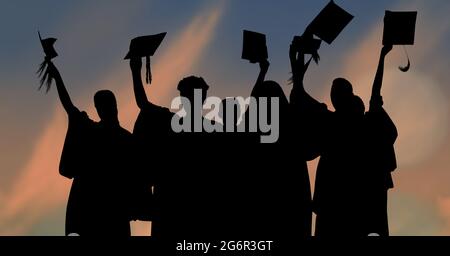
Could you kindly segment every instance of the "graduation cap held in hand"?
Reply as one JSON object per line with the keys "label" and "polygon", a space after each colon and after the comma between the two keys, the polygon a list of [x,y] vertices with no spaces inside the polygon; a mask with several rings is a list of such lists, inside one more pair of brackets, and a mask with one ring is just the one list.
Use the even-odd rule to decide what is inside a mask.
{"label": "graduation cap held in hand", "polygon": [[266,36],[263,34],[247,30],[243,30],[243,42],[242,59],[248,60],[252,63],[260,62],[268,59],[268,54],[266,42]]}
{"label": "graduation cap held in hand", "polygon": [[141,57],[146,57],[146,81],[148,84],[151,83],[152,77],[150,67],[150,56],[153,56],[159,46],[162,42],[167,33],[165,32],[159,34],[144,36],[137,37],[131,40],[129,51],[124,59],[128,59],[136,57],[143,58]]}
{"label": "graduation cap held in hand", "polygon": [[331,44],[354,17],[346,11],[337,5],[331,0],[320,13],[316,17],[307,28],[306,33],[310,33],[315,35],[321,39],[329,44]]}
{"label": "graduation cap held in hand", "polygon": [[296,51],[300,51],[304,54],[311,54],[312,58],[317,65],[319,63],[320,57],[318,53],[318,51],[320,47],[322,41],[319,39],[314,38],[313,35],[303,34],[305,35],[299,36],[295,36],[293,40],[293,45],[296,50]]}
{"label": "graduation cap held in hand", "polygon": [[40,83],[39,90],[40,90],[45,82],[46,86],[46,91],[47,93],[50,89],[53,78],[52,74],[50,73],[48,69],[48,65],[51,61],[54,58],[58,56],[58,55],[54,48],[54,43],[55,43],[57,39],[55,38],[50,38],[42,39],[42,38],[39,31],[38,30],[38,34],[45,56],[45,60],[41,63],[39,68],[37,72],[39,77],[41,78]]}
{"label": "graduation cap held in hand", "polygon": [[[385,11],[384,23],[383,40],[383,45],[413,45],[415,38],[415,28],[417,16],[417,11],[401,12]],[[405,49],[408,60],[408,64],[404,67],[399,67],[400,71],[406,72],[410,69],[410,62],[408,54]]]}

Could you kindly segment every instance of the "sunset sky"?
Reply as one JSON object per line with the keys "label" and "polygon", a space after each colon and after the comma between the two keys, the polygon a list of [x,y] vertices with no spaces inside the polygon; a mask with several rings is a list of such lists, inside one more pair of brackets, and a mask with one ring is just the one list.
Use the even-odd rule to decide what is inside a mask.
{"label": "sunset sky", "polygon": [[[64,235],[65,209],[71,181],[59,175],[58,165],[67,125],[67,117],[60,105],[54,88],[46,95],[44,91],[37,91],[39,81],[35,73],[44,56],[36,33],[58,38],[55,47],[60,56],[53,61],[61,73],[74,103],[79,109],[86,110],[93,119],[98,119],[93,102],[93,94],[100,89],[109,89],[115,92],[118,100],[120,121],[123,127],[131,131],[138,112],[134,101],[128,61],[123,60],[133,36],[169,32],[152,60],[153,82],[146,89],[151,101],[169,107],[179,80],[191,74],[204,77],[210,87],[209,94],[220,97],[233,96],[248,96],[258,73],[258,66],[241,59],[242,29],[266,33],[271,66],[267,78],[279,82],[288,94],[291,88],[287,81],[290,76],[288,49],[293,36],[301,34],[309,23],[329,0],[303,0],[261,1],[225,0],[219,1],[195,0],[183,1],[168,0],[126,1],[100,0],[60,1],[52,0],[30,1],[19,0],[13,1],[0,0],[0,235]],[[407,46],[412,65],[409,72],[403,73],[396,68],[407,63],[402,47],[396,47],[387,58],[383,88],[385,107],[400,130],[396,148],[399,168],[394,173],[395,188],[390,191],[389,211],[391,235],[450,235],[450,75],[449,70],[450,42],[450,1],[444,0],[357,0],[335,0],[336,3],[356,17],[331,46],[323,43],[320,50],[321,62],[310,66],[305,82],[306,88],[312,95],[330,106],[329,92],[332,80],[337,77],[345,77],[353,83],[355,92],[363,98],[367,106],[381,45],[384,10],[418,10],[415,46]],[[133,224],[133,234],[148,234],[149,223]],[[314,178],[316,161],[310,163],[310,175]]]}

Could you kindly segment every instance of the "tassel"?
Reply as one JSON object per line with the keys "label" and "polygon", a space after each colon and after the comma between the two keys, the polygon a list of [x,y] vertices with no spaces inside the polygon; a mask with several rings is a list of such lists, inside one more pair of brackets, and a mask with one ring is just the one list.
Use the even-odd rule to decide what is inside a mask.
{"label": "tassel", "polygon": [[151,70],[150,65],[150,57],[148,56],[146,56],[146,82],[147,84],[151,84],[152,78]]}
{"label": "tassel", "polygon": [[403,48],[408,60],[407,65],[403,67],[401,66],[399,66],[399,70],[403,72],[407,72],[410,68],[410,61],[409,56],[406,50],[406,48],[404,45]]}
{"label": "tassel", "polygon": [[53,81],[53,77],[50,73],[48,69],[48,60],[44,60],[40,65],[38,70],[37,73],[39,78],[40,76],[40,84],[38,88],[38,90],[41,90],[44,84],[46,85],[46,92],[47,94],[50,90],[52,81]]}

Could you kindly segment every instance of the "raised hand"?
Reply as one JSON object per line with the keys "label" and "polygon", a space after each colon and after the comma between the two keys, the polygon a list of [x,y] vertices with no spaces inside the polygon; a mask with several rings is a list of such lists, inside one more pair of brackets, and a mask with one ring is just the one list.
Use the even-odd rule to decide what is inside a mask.
{"label": "raised hand", "polygon": [[298,49],[295,42],[295,36],[294,39],[290,46],[289,53],[289,57],[290,59],[292,72],[293,76],[292,81],[293,79],[294,86],[302,82],[311,61],[311,60],[305,63],[305,56],[301,49]]}
{"label": "raised hand", "polygon": [[267,73],[267,72],[269,68],[270,64],[268,60],[262,60],[264,61],[260,61],[259,64],[261,71]]}

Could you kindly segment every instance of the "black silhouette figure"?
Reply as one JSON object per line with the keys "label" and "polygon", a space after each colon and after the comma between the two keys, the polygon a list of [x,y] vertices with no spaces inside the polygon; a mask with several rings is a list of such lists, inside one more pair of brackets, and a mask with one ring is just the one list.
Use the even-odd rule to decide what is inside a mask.
{"label": "black silhouette figure", "polygon": [[398,133],[395,125],[383,107],[383,101],[381,95],[381,91],[384,69],[384,63],[386,55],[391,51],[393,45],[387,45],[382,48],[376,75],[374,80],[369,110],[365,115],[365,122],[366,152],[364,178],[363,183],[366,191],[365,210],[364,222],[366,230],[365,234],[375,233],[384,236],[389,236],[387,209],[387,193],[390,188],[393,188],[393,182],[391,174],[397,167],[394,146]]}
{"label": "black silhouette figure", "polygon": [[296,54],[298,50],[292,44],[291,49],[291,57],[294,88],[291,95],[291,103],[295,103],[297,111],[306,116],[309,124],[309,134],[316,140],[311,142],[312,147],[321,155],[317,171],[314,198],[314,210],[317,215],[315,235],[320,236],[343,235],[362,236],[370,233],[387,234],[386,190],[393,185],[389,173],[395,169],[395,155],[393,149],[393,144],[397,135],[395,126],[383,109],[380,93],[384,62],[384,56],[389,52],[390,47],[383,48],[382,55],[374,84],[370,110],[364,115],[365,108],[364,104],[360,98],[353,94],[352,85],[346,79],[338,78],[333,81],[331,92],[331,97],[335,112],[327,110],[326,105],[319,103],[306,92],[303,85],[304,74],[309,64],[309,60],[305,65],[303,53]]}
{"label": "black silhouette figure", "polygon": [[132,148],[131,134],[119,126],[117,106],[114,94],[110,91],[103,90],[96,93],[94,99],[96,109],[101,121],[97,123],[91,120],[85,112],[79,111],[72,102],[61,77],[57,69],[52,62],[48,62],[49,73],[55,80],[60,100],[69,118],[69,125],[60,162],[60,174],[73,180],[68,202],[66,216],[66,234],[76,233],[82,236],[102,235],[113,236],[130,236],[130,230],[129,222],[130,216],[130,198],[132,198],[132,191],[130,187],[130,181],[133,169],[130,165]]}
{"label": "black silhouette figure", "polygon": [[[271,102],[276,99],[279,104],[279,112],[274,114],[279,117],[279,137],[275,143],[261,143],[261,136],[268,133],[259,129],[256,133],[248,132],[246,142],[243,147],[246,152],[251,151],[251,153],[246,153],[243,161],[248,167],[246,176],[240,175],[247,178],[247,190],[243,192],[248,198],[245,215],[248,228],[247,233],[254,237],[303,238],[311,235],[311,192],[309,178],[303,146],[297,139],[297,132],[294,125],[296,120],[292,119],[291,106],[280,85],[274,81],[264,80],[270,64],[267,60],[259,60],[260,72],[251,94],[257,101],[257,112],[264,107],[261,103],[262,98],[267,98],[267,113],[269,122],[274,122],[276,118],[271,111]],[[248,126],[250,110],[246,110],[245,116]],[[261,121],[258,115],[257,122]]]}
{"label": "black silhouette figure", "polygon": [[[136,102],[140,112],[134,126],[133,132],[133,136],[136,142],[137,164],[142,167],[143,173],[140,184],[135,184],[144,190],[140,195],[139,214],[136,218],[142,220],[152,220],[152,236],[159,236],[162,231],[160,231],[161,219],[161,209],[160,186],[163,173],[169,167],[165,167],[171,163],[165,161],[167,158],[166,154],[170,152],[172,145],[171,135],[172,131],[170,124],[173,114],[169,109],[155,105],[148,100],[142,81],[141,74],[142,62],[140,57],[132,57],[130,60],[130,66],[132,73],[134,93]],[[150,190],[151,186],[154,190]]]}
{"label": "black silhouette figure", "polygon": [[333,83],[331,96],[335,112],[328,111],[325,105],[318,102],[307,93],[303,86],[303,76],[310,62],[305,63],[303,54],[296,55],[296,51],[291,44],[291,60],[293,72],[293,79],[294,87],[291,94],[291,102],[296,106],[297,112],[305,116],[306,124],[310,126],[309,135],[315,138],[313,146],[321,155],[316,175],[316,182],[314,196],[314,210],[317,215],[315,235],[320,236],[332,235],[355,234],[359,227],[359,223],[355,219],[355,209],[358,203],[353,197],[358,194],[358,187],[357,173],[361,167],[358,162],[362,159],[358,155],[361,151],[360,138],[359,134],[362,129],[362,118],[358,119],[356,115],[357,110],[351,85],[346,79],[336,79]]}
{"label": "black silhouette figure", "polygon": [[158,174],[164,170],[164,166],[169,163],[164,162],[165,157],[171,146],[170,134],[172,130],[170,125],[173,114],[169,109],[158,106],[150,102],[147,98],[141,77],[142,62],[140,57],[136,58],[131,57],[130,62],[134,88],[135,99],[140,112],[134,126],[133,132],[136,148],[136,163],[142,169],[141,178],[135,186],[141,190],[138,200],[138,206],[136,219],[141,220],[152,220],[152,235],[158,232],[154,231],[158,228],[158,222],[156,214],[158,205],[155,205],[154,194],[159,193],[156,184],[160,178]]}
{"label": "black silhouette figure", "polygon": [[[133,133],[138,143],[138,149],[140,158],[139,162],[145,166],[147,170],[152,170],[150,179],[154,187],[153,197],[154,205],[152,220],[152,235],[156,237],[191,237],[201,234],[211,235],[220,233],[219,220],[221,203],[218,198],[217,202],[209,200],[213,198],[217,199],[223,192],[218,185],[221,181],[215,176],[218,172],[215,168],[217,157],[212,150],[201,151],[202,148],[213,148],[217,141],[217,136],[213,134],[204,132],[194,132],[196,127],[195,121],[189,120],[198,116],[204,122],[203,114],[201,107],[206,99],[207,91],[209,87],[203,78],[192,76],[182,79],[177,86],[181,96],[188,100],[192,105],[188,117],[180,117],[179,123],[187,122],[191,131],[173,132],[171,125],[174,114],[169,109],[158,106],[148,100],[143,85],[141,75],[142,62],[139,58],[131,57],[130,63],[133,79],[136,101],[141,110],[135,125]],[[196,99],[195,90],[200,90],[200,102],[194,103]],[[195,108],[193,104],[198,104],[199,108]]]}

